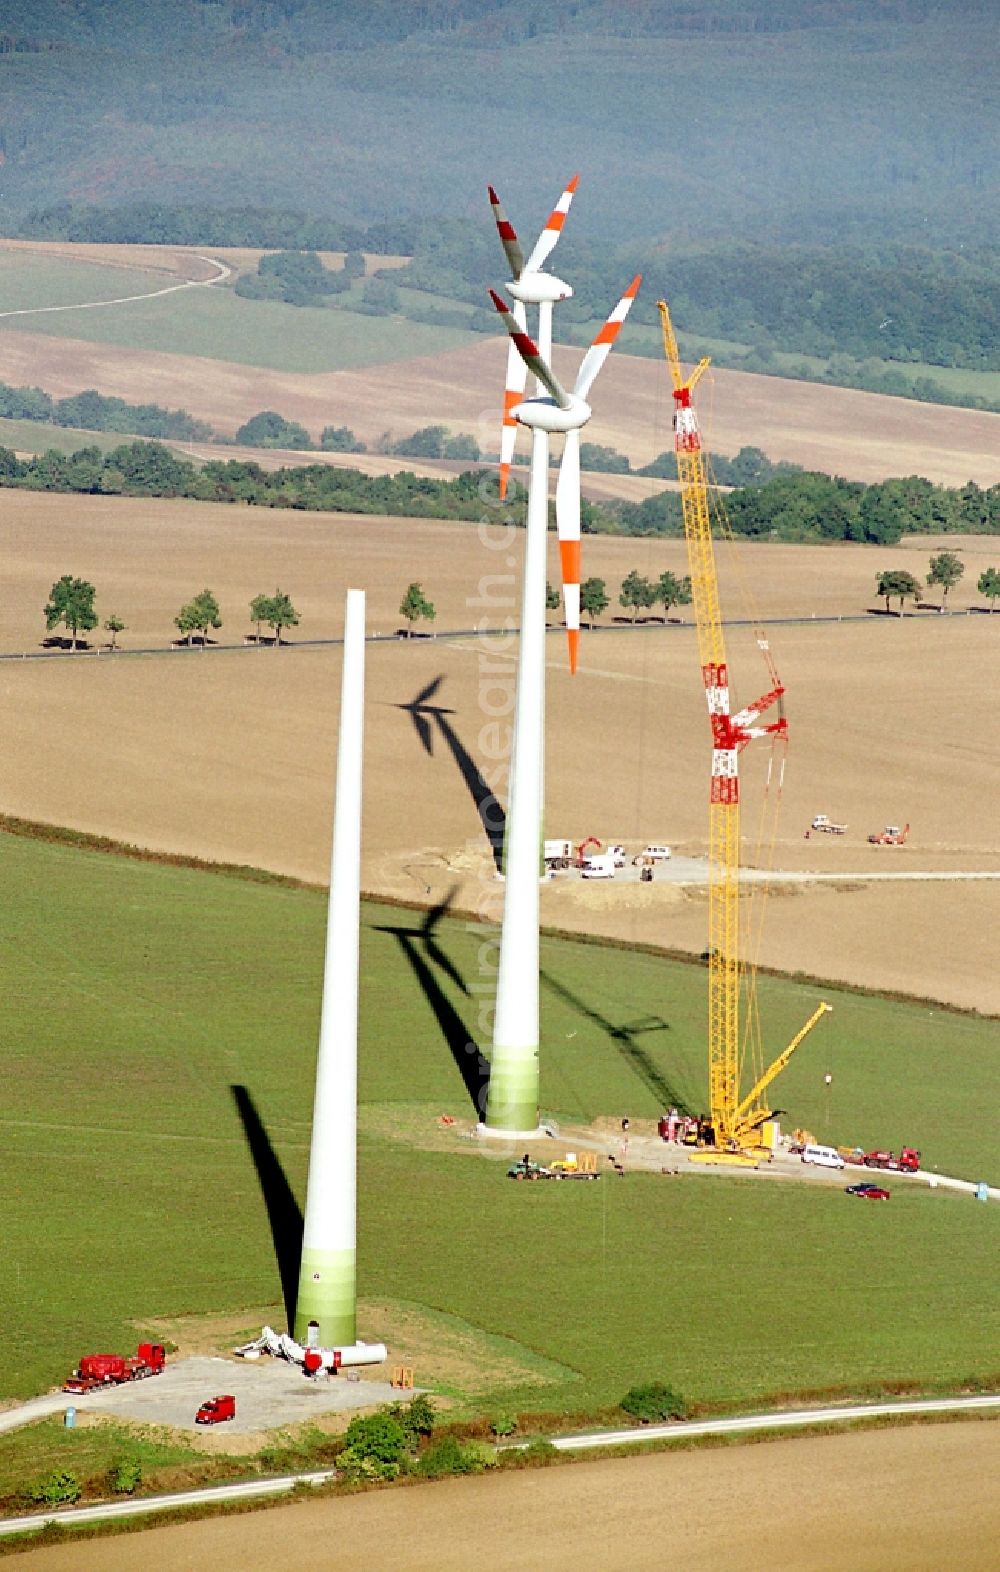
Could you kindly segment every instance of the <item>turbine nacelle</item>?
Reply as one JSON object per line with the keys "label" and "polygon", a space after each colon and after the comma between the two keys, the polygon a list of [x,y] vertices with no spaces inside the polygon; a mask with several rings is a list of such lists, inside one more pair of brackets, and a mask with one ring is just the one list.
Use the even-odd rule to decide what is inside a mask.
{"label": "turbine nacelle", "polygon": [[584,399],[569,393],[566,405],[561,405],[555,398],[534,398],[526,400],[513,407],[512,414],[519,424],[550,433],[565,433],[582,428],[591,419],[592,411]]}
{"label": "turbine nacelle", "polygon": [[545,304],[555,304],[572,297],[573,291],[570,285],[552,274],[542,272],[524,273],[518,279],[508,282],[507,289],[510,295],[521,304],[539,306]]}

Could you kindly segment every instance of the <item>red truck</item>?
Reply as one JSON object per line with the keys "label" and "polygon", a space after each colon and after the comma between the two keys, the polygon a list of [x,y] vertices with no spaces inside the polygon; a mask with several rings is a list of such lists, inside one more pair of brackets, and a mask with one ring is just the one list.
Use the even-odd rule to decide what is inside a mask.
{"label": "red truck", "polygon": [[914,1148],[902,1147],[898,1159],[891,1151],[877,1150],[867,1153],[864,1158],[865,1166],[899,1172],[918,1172],[920,1167],[920,1152]]}
{"label": "red truck", "polygon": [[197,1424],[212,1424],[235,1419],[236,1409],[236,1399],[234,1395],[218,1395],[202,1403],[194,1419]]}
{"label": "red truck", "polygon": [[104,1387],[146,1378],[161,1373],[165,1364],[165,1351],[162,1345],[145,1342],[139,1345],[135,1356],[128,1357],[115,1354],[90,1354],[82,1356],[78,1367],[64,1385],[65,1392],[80,1394]]}

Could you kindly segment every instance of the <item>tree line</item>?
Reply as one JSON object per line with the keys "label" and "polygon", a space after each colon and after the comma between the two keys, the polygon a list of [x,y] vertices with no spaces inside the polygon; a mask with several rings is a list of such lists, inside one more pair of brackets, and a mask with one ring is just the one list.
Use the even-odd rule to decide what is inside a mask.
{"label": "tree line", "polygon": [[[95,604],[97,591],[92,582],[66,573],[53,583],[43,612],[47,632],[51,634],[62,625],[70,636],[71,649],[76,650],[80,635],[96,629],[99,619]],[[202,649],[208,644],[209,633],[222,627],[221,611],[215,594],[207,587],[182,606],[173,620],[181,638],[190,643],[194,634],[201,634]],[[250,620],[256,624],[255,640],[260,643],[262,626],[266,625],[272,628],[275,648],[280,647],[282,631],[299,624],[300,617],[287,593],[277,588],[273,595],[258,594],[249,603]],[[117,612],[112,612],[102,623],[103,629],[111,634],[110,649],[116,651],[118,636],[128,628]]]}
{"label": "tree line", "polygon": [[[387,476],[368,476],[353,468],[311,463],[266,471],[254,461],[212,459],[198,466],[156,442],[135,441],[106,453],[89,446],[69,455],[52,451],[21,461],[11,449],[0,447],[0,486],[69,493],[170,497],[301,510],[451,519],[478,520],[499,506],[494,473],[470,468],[451,480],[418,476],[406,470]],[[886,545],[897,543],[904,534],[1000,533],[1000,483],[984,488],[971,480],[959,489],[942,487],[916,475],[868,485],[805,471],[774,474],[759,485],[743,485],[724,498],[713,493],[713,504],[724,513],[732,534],[749,539],[807,542],[849,541]],[[681,498],[666,491],[641,502],[581,503],[581,529],[587,534],[683,536]],[[514,480],[508,492],[507,516],[523,524],[527,492]]]}
{"label": "tree line", "polygon": [[207,440],[213,436],[212,427],[183,410],[170,410],[154,403],[136,404],[89,389],[60,399],[54,399],[42,389],[34,387],[16,387],[0,382],[0,418],[49,423],[68,428],[113,432],[151,438],[173,438],[183,440]]}

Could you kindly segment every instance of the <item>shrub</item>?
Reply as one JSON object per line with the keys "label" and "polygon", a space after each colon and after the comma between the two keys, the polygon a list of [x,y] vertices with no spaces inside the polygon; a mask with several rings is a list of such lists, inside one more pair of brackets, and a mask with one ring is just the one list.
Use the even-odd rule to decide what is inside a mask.
{"label": "shrub", "polygon": [[432,1401],[426,1394],[418,1394],[407,1404],[398,1406],[402,1412],[402,1424],[415,1435],[430,1436],[434,1430],[436,1414]]}
{"label": "shrub", "polygon": [[517,1428],[517,1417],[506,1413],[502,1413],[495,1416],[490,1427],[493,1434],[498,1437],[505,1437],[514,1433]]}
{"label": "shrub", "polygon": [[628,1414],[644,1423],[676,1418],[683,1418],[686,1412],[686,1404],[680,1394],[670,1387],[660,1382],[652,1382],[630,1388],[619,1405]]}
{"label": "shrub", "polygon": [[136,1458],[123,1458],[111,1466],[108,1477],[109,1486],[113,1493],[132,1495],[142,1482],[143,1475],[141,1463]]}
{"label": "shrub", "polygon": [[[380,1464],[398,1465],[400,1457],[405,1448],[407,1439],[403,1426],[390,1412],[381,1411],[373,1415],[352,1418],[345,1434],[345,1450],[361,1461],[370,1461]],[[337,1461],[339,1466],[344,1456],[343,1451]]]}
{"label": "shrub", "polygon": [[429,1448],[420,1459],[419,1472],[431,1478],[477,1473],[483,1469],[483,1461],[477,1449],[462,1445],[454,1435],[444,1437]]}
{"label": "shrub", "polygon": [[397,1477],[401,1470],[400,1462],[383,1459],[369,1455],[363,1455],[354,1447],[348,1447],[339,1453],[336,1459],[336,1470],[339,1477],[352,1482],[391,1480]]}
{"label": "shrub", "polygon": [[75,1502],[80,1498],[81,1490],[77,1477],[68,1471],[60,1469],[53,1469],[30,1484],[27,1489],[28,1498],[33,1502],[46,1505],[55,1505]]}

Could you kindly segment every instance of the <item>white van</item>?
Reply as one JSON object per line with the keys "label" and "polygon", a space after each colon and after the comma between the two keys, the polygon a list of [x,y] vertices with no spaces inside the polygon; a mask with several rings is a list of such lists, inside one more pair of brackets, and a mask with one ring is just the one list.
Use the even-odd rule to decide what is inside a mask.
{"label": "white van", "polygon": [[616,868],[615,856],[607,853],[587,858],[582,865],[582,878],[587,879],[614,879]]}
{"label": "white van", "polygon": [[835,1148],[824,1145],[806,1145],[802,1151],[801,1162],[834,1169],[843,1169],[845,1165],[844,1159]]}

